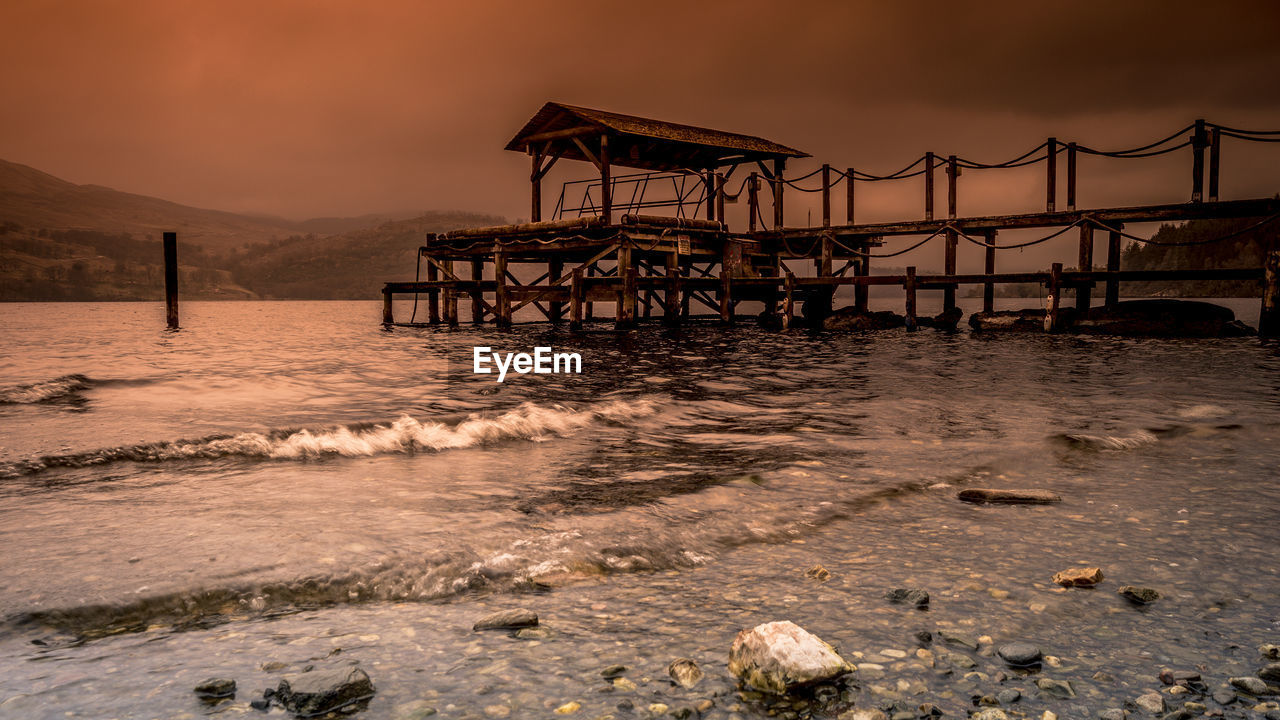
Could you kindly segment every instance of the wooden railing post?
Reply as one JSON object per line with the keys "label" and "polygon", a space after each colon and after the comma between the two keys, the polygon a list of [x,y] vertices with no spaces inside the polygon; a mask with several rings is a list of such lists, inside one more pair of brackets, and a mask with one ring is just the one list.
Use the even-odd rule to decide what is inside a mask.
{"label": "wooden railing post", "polygon": [[822,227],[830,227],[831,223],[831,192],[830,165],[824,163],[821,170],[822,188],[821,194],[822,206]]}
{"label": "wooden railing post", "polygon": [[785,160],[780,158],[774,161],[774,230],[783,230],[785,220],[784,205],[784,184]]}
{"label": "wooden railing post", "polygon": [[1046,206],[1047,212],[1056,212],[1056,207],[1057,151],[1057,139],[1051,136],[1047,141],[1047,187]]}
{"label": "wooden railing post", "polygon": [[758,173],[752,172],[748,179],[748,206],[749,220],[748,227],[750,232],[755,232],[757,228],[758,205],[759,201],[758,196]]}
{"label": "wooden railing post", "polygon": [[[1082,272],[1092,272],[1094,243],[1094,227],[1090,222],[1080,226],[1079,250],[1078,255],[1078,270]],[[1076,309],[1083,313],[1088,310],[1091,304],[1091,283],[1086,283],[1076,287]]]}
{"label": "wooden railing post", "polygon": [[1201,119],[1196,119],[1192,138],[1193,160],[1192,177],[1193,185],[1191,202],[1196,203],[1203,201],[1204,171],[1204,151],[1209,143],[1205,129],[1205,121]]}
{"label": "wooden railing post", "polygon": [[955,155],[948,155],[947,162],[946,172],[948,176],[948,217],[952,219],[956,218],[957,214],[957,178],[960,172]]}
{"label": "wooden railing post", "polygon": [[1077,153],[1078,151],[1076,142],[1070,142],[1067,146],[1067,211],[1074,211],[1076,208],[1077,166]]}
{"label": "wooden railing post", "polygon": [[1219,178],[1221,147],[1221,129],[1215,126],[1211,131],[1210,142],[1209,175],[1209,202],[1217,202],[1219,199]]}
{"label": "wooden railing post", "polygon": [[933,220],[934,194],[934,152],[926,152],[924,161],[925,165],[924,169],[925,197],[925,221]]}
{"label": "wooden railing post", "polygon": [[845,179],[846,185],[846,223],[850,225],[854,224],[855,220],[855,169],[851,167],[846,169],[846,175]]}
{"label": "wooden railing post", "polygon": [[608,142],[608,135],[602,134],[600,138],[600,149],[599,158],[600,164],[602,217],[605,224],[612,224],[612,195],[611,172]]}

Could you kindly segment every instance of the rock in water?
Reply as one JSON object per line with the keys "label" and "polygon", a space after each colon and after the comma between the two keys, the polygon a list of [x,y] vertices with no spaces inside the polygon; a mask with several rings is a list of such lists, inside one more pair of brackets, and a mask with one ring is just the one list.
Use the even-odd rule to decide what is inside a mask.
{"label": "rock in water", "polygon": [[820,582],[824,582],[830,578],[830,573],[827,569],[820,565],[815,565],[805,571],[805,576],[808,578],[817,580]]}
{"label": "rock in water", "polygon": [[1161,597],[1160,593],[1154,589],[1134,586],[1122,586],[1118,591],[1119,594],[1134,603],[1139,604],[1150,604]]}
{"label": "rock in water", "polygon": [[960,320],[963,316],[963,311],[958,308],[952,308],[932,317],[917,317],[917,325],[921,327],[933,327],[940,330],[955,330]]}
{"label": "rock in water", "polygon": [[962,501],[974,503],[1009,504],[1051,504],[1061,502],[1062,497],[1050,491],[1037,489],[1004,489],[968,488],[957,493],[957,498]]}
{"label": "rock in water", "polygon": [[1048,678],[1041,678],[1036,681],[1037,686],[1041,692],[1048,696],[1063,699],[1071,699],[1076,697],[1076,693],[1069,682]]}
{"label": "rock in water", "polygon": [[1263,667],[1257,672],[1257,676],[1262,679],[1271,682],[1280,682],[1280,663],[1272,663]]}
{"label": "rock in water", "polygon": [[1024,310],[998,311],[990,313],[981,312],[969,315],[969,324],[973,329],[983,331],[1004,331],[1043,332],[1044,326],[1045,311],[1041,309],[1026,309]]}
{"label": "rock in water", "polygon": [[753,689],[782,695],[790,688],[831,679],[855,670],[853,666],[842,659],[829,644],[789,621],[776,621],[738,632],[731,648],[728,666],[731,673]]}
{"label": "rock in water", "polygon": [[929,606],[930,598],[929,593],[923,589],[915,588],[896,588],[886,593],[885,597],[891,602],[897,604],[906,604],[913,605],[920,609],[925,609]]}
{"label": "rock in water", "polygon": [[969,720],[1008,720],[1008,716],[1004,711],[997,708],[986,708],[976,712],[970,716]]}
{"label": "rock in water", "polygon": [[1165,703],[1163,698],[1159,693],[1153,692],[1139,696],[1134,702],[1138,707],[1147,712],[1156,715],[1164,713],[1166,709]]}
{"label": "rock in water", "polygon": [[350,706],[373,697],[375,688],[369,676],[361,669],[353,667],[330,670],[320,670],[289,676],[281,680],[274,696],[288,711],[302,717],[319,715]]}
{"label": "rock in water", "polygon": [[537,614],[531,611],[523,609],[514,609],[493,613],[477,621],[473,626],[474,631],[497,629],[515,629],[538,626],[539,622]]}
{"label": "rock in water", "polygon": [[1233,686],[1240,690],[1256,696],[1267,694],[1268,688],[1266,682],[1258,678],[1245,676],[1247,677],[1235,677],[1229,678],[1228,682]]}
{"label": "rock in water", "polygon": [[822,325],[825,330],[868,331],[899,328],[905,326],[905,317],[891,311],[863,312],[858,311],[856,307],[846,307],[835,311],[823,319]]}
{"label": "rock in water", "polygon": [[214,678],[209,678],[194,687],[195,694],[201,698],[210,700],[234,697],[236,693],[236,683],[234,679]]}
{"label": "rock in water", "polygon": [[695,661],[687,658],[680,658],[670,663],[668,670],[668,674],[676,683],[685,688],[692,688],[703,678],[704,674]]}
{"label": "rock in water", "polygon": [[1072,329],[1078,332],[1094,334],[1112,334],[1130,336],[1178,337],[1230,337],[1251,333],[1253,329],[1236,322],[1232,311],[1224,307],[1205,302],[1167,299],[1150,299],[1121,302],[1110,308],[1103,306],[1094,307],[1076,320]]}
{"label": "rock in water", "polygon": [[1084,568],[1071,568],[1057,573],[1053,576],[1053,580],[1056,584],[1066,587],[1091,587],[1102,581],[1104,577],[1099,567],[1086,567]]}
{"label": "rock in water", "polygon": [[1043,656],[1040,649],[1033,645],[1023,642],[1015,642],[1001,646],[998,651],[999,656],[1009,665],[1015,667],[1028,667],[1038,664]]}

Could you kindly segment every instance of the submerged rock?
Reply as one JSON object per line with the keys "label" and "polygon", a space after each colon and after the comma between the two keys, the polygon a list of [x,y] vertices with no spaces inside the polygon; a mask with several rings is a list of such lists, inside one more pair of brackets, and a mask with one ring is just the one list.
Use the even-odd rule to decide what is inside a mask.
{"label": "submerged rock", "polygon": [[1157,600],[1161,597],[1160,593],[1154,589],[1135,586],[1122,586],[1118,591],[1119,594],[1135,604],[1149,604]]}
{"label": "submerged rock", "polygon": [[977,503],[1004,504],[1051,504],[1061,502],[1062,497],[1050,491],[1038,489],[1008,489],[968,488],[957,492],[957,498],[964,502]]}
{"label": "submerged rock", "polygon": [[1233,677],[1228,679],[1229,684],[1236,688],[1255,696],[1264,695],[1268,693],[1268,688],[1267,683],[1259,678],[1245,676],[1243,677]]}
{"label": "submerged rock", "polygon": [[890,311],[860,311],[855,307],[845,307],[834,311],[823,320],[822,327],[827,330],[862,331],[884,330],[904,327],[906,323],[905,317]]}
{"label": "submerged rock", "polygon": [[891,602],[897,604],[906,604],[913,605],[920,609],[926,609],[930,602],[930,597],[928,592],[922,589],[916,588],[898,588],[890,590],[886,593],[885,598]]}
{"label": "submerged rock", "polygon": [[235,696],[237,687],[235,679],[215,678],[209,678],[196,685],[193,690],[197,696],[203,699],[219,699],[233,697]]}
{"label": "submerged rock", "polygon": [[1063,681],[1050,678],[1041,678],[1036,681],[1036,685],[1042,693],[1048,696],[1061,699],[1071,699],[1077,696],[1069,681]]}
{"label": "submerged rock", "polygon": [[605,679],[611,680],[625,674],[629,669],[626,665],[616,664],[607,667],[600,671],[600,675]]}
{"label": "submerged rock", "polygon": [[675,682],[686,689],[694,687],[703,678],[704,674],[696,662],[688,658],[678,658],[668,665],[668,674]]}
{"label": "submerged rock", "polygon": [[972,329],[984,331],[1044,332],[1045,309],[1033,309],[998,311],[989,313],[983,312],[971,314],[968,322]]}
{"label": "submerged rock", "polygon": [[1076,319],[1072,327],[1074,331],[1089,334],[1111,334],[1131,336],[1171,337],[1233,337],[1256,334],[1253,329],[1236,321],[1234,314],[1230,309],[1207,302],[1168,299],[1122,301],[1111,308],[1103,306],[1092,308]]}
{"label": "submerged rock", "polygon": [[738,632],[731,648],[728,667],[731,673],[745,684],[757,690],[781,695],[794,687],[832,679],[855,670],[854,666],[842,659],[829,644],[789,621],[776,621]]}
{"label": "submerged rock", "polygon": [[474,631],[497,629],[515,629],[538,626],[539,622],[537,614],[525,609],[514,609],[492,613],[477,621],[473,626]]}
{"label": "submerged rock", "polygon": [[1053,577],[1053,582],[1064,587],[1092,587],[1104,579],[1102,571],[1096,567],[1086,567],[1082,568],[1072,568],[1056,573]]}
{"label": "submerged rock", "polygon": [[1162,696],[1158,693],[1152,692],[1140,696],[1133,702],[1136,706],[1145,711],[1152,714],[1159,714],[1164,713],[1166,709],[1165,702]]}
{"label": "submerged rock", "polygon": [[320,670],[293,675],[282,679],[273,696],[289,711],[300,717],[311,717],[355,705],[373,697],[376,690],[368,674],[360,668],[349,667],[332,670]]}
{"label": "submerged rock", "polygon": [[1271,682],[1280,682],[1280,663],[1272,663],[1263,667],[1257,672],[1257,676],[1261,679]]}
{"label": "submerged rock", "polygon": [[964,313],[958,308],[951,308],[931,317],[918,317],[916,322],[918,327],[931,327],[941,330],[955,330]]}
{"label": "submerged rock", "polygon": [[1015,667],[1028,667],[1038,664],[1042,657],[1041,650],[1034,645],[1024,642],[1014,642],[1001,646],[998,650],[998,655],[1009,665]]}
{"label": "submerged rock", "polygon": [[808,578],[824,582],[830,578],[830,573],[827,569],[820,565],[815,565],[806,570],[805,575]]}

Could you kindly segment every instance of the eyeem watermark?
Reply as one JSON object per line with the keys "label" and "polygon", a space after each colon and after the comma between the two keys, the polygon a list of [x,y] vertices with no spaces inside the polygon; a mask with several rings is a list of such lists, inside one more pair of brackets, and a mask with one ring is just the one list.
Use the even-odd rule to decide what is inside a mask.
{"label": "eyeem watermark", "polygon": [[550,347],[535,347],[533,353],[509,353],[493,352],[491,348],[486,346],[473,347],[473,374],[488,374],[497,373],[497,383],[503,383],[509,370],[519,374],[581,374],[582,360],[579,353],[557,353]]}

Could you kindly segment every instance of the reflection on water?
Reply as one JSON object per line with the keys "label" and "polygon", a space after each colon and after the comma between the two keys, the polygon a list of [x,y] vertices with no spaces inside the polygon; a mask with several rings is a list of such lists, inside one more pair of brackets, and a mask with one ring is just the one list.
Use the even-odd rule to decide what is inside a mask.
{"label": "reflection on water", "polygon": [[[634,704],[715,701],[708,717],[764,713],[732,693],[723,660],[736,629],[762,620],[794,619],[868,665],[860,685],[869,702],[897,695],[963,716],[970,695],[994,692],[996,664],[980,651],[972,657],[988,679],[947,677],[916,655],[916,630],[950,628],[1003,640],[1029,639],[1065,661],[1057,674],[1076,683],[1085,716],[1132,698],[1164,664],[1250,674],[1247,649],[1276,639],[1276,475],[1280,356],[1255,339],[1193,341],[889,332],[857,336],[714,327],[573,335],[546,327],[381,330],[374,303],[189,303],[181,333],[160,332],[160,308],[137,304],[24,305],[0,318],[0,499],[0,717],[166,717],[198,712],[189,687],[207,675],[227,674],[258,688],[335,650],[368,668],[380,690],[365,716],[393,717],[398,705],[422,700],[449,717],[481,717],[496,704],[522,718],[575,699],[588,717],[617,711],[620,695],[600,692],[598,669],[616,662],[634,667]],[[510,352],[545,344],[583,354],[582,376],[471,376],[464,371],[474,344]],[[956,485],[1052,487],[1065,503],[1041,508],[975,508],[954,501]],[[469,624],[487,610],[520,605],[538,608],[550,628],[543,639],[472,635]],[[1095,591],[1060,591],[1048,578],[1071,564],[1100,564],[1116,582]],[[665,663],[683,654],[705,665],[708,684],[680,697],[665,682]],[[884,603],[885,588],[926,586],[936,599],[927,614]],[[1166,597],[1143,612],[1113,594],[1120,583],[1156,586]],[[822,584],[803,576],[817,563],[832,573]],[[1034,684],[1015,678],[1005,682],[1034,697]]]}

